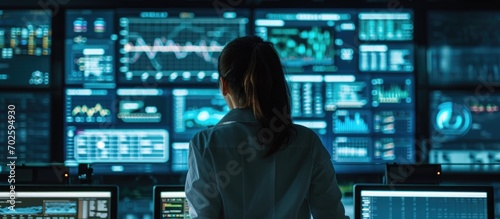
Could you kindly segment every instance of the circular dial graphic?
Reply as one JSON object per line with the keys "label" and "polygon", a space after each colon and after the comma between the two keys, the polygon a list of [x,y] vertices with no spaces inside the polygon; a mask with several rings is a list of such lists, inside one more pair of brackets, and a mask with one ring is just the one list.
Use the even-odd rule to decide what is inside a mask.
{"label": "circular dial graphic", "polygon": [[465,135],[470,129],[472,124],[472,116],[470,110],[466,106],[449,102],[446,102],[439,104],[433,118],[433,124],[435,131],[447,139],[454,138]]}

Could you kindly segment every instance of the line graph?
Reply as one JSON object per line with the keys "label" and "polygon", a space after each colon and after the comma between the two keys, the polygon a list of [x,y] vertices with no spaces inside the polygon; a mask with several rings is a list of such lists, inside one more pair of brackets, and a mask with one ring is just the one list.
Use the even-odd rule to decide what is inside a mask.
{"label": "line graph", "polygon": [[381,78],[376,78],[372,80],[372,94],[373,100],[372,105],[376,107],[382,104],[395,104],[404,103],[408,104],[412,103],[412,79],[403,79],[397,80],[385,81]]}
{"label": "line graph", "polygon": [[108,96],[102,96],[97,95],[87,96],[67,95],[66,98],[65,109],[66,107],[66,122],[71,123],[98,123],[111,122],[114,114],[114,111],[112,105],[112,97]]}
{"label": "line graph", "polygon": [[121,77],[127,81],[146,80],[154,76],[155,80],[160,80],[167,76],[172,82],[181,79],[185,81],[212,79],[217,71],[218,56],[226,44],[233,39],[241,36],[246,28],[246,19],[195,18],[186,19],[164,18],[153,19],[137,18],[122,18],[120,39],[122,57],[120,58],[121,66]]}
{"label": "line graph", "polygon": [[98,103],[93,107],[89,107],[86,105],[80,106],[76,106],[72,111],[72,115],[74,116],[82,114],[86,115],[89,117],[91,117],[95,115],[98,115],[102,117],[106,116],[110,116],[111,113],[109,109],[104,109],[100,103]]}
{"label": "line graph", "polygon": [[177,59],[183,59],[192,53],[194,53],[208,63],[217,64],[217,58],[212,54],[216,52],[220,53],[224,47],[224,46],[215,41],[206,42],[205,40],[201,40],[194,44],[191,42],[187,42],[183,45],[181,45],[172,40],[168,40],[165,36],[160,38],[155,38],[152,46],[148,45],[143,38],[138,38],[135,42],[135,44],[129,43],[124,46],[124,51],[131,54],[128,59],[128,64],[133,64],[139,61],[143,54],[147,56],[155,70],[159,71],[163,70],[163,65],[156,58],[157,55],[163,53],[173,53]]}

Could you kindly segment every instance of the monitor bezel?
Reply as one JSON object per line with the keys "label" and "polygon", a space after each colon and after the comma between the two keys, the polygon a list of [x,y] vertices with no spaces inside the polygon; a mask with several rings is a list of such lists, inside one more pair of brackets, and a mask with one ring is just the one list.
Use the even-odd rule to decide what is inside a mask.
{"label": "monitor bezel", "polygon": [[28,184],[16,185],[15,184],[9,185],[0,185],[1,191],[9,191],[11,186],[15,186],[15,192],[39,192],[43,191],[52,192],[75,192],[96,191],[100,192],[102,191],[111,192],[110,203],[110,214],[109,218],[118,218],[118,211],[119,191],[118,186],[114,185],[32,185]]}
{"label": "monitor bezel", "polygon": [[494,219],[495,215],[494,208],[494,191],[492,186],[488,185],[435,185],[407,184],[399,184],[395,185],[381,184],[356,184],[353,186],[354,196],[354,219],[361,219],[361,215],[360,211],[361,207],[361,191],[391,190],[395,191],[412,190],[425,192],[426,191],[453,191],[462,192],[466,191],[475,192],[487,192],[487,219]]}

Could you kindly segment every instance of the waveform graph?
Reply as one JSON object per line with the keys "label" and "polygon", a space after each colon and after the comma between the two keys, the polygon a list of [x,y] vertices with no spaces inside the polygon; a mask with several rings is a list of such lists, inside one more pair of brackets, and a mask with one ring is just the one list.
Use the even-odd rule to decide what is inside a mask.
{"label": "waveform graph", "polygon": [[218,79],[217,68],[218,57],[226,44],[235,38],[241,36],[242,29],[246,28],[247,19],[194,18],[185,19],[175,18],[145,18],[123,17],[120,20],[121,33],[120,37],[121,53],[120,64],[121,80],[125,82],[130,81],[134,82],[151,80],[159,82],[213,82]]}
{"label": "waveform graph", "polygon": [[370,129],[371,121],[371,113],[368,111],[344,110],[337,110],[333,115],[333,133],[337,134],[366,134],[370,133],[371,127]]}
{"label": "waveform graph", "polygon": [[68,89],[66,92],[66,100],[65,104],[66,112],[66,122],[71,123],[108,123],[112,122],[115,115],[115,111],[113,108],[113,95],[108,95],[109,91],[107,90],[74,89]]}
{"label": "waveform graph", "polygon": [[363,81],[357,81],[355,82],[338,82],[326,83],[325,90],[325,109],[328,111],[333,111],[339,108],[363,108],[368,102],[368,92],[367,83]]}
{"label": "waveform graph", "polygon": [[167,130],[159,129],[108,129],[104,130],[100,129],[88,129],[84,130],[79,130],[75,132],[74,141],[74,152],[73,156],[78,163],[135,163],[142,162],[146,163],[155,162],[153,163],[167,162],[169,157],[169,135]]}
{"label": "waveform graph", "polygon": [[389,134],[410,134],[414,133],[415,120],[414,122],[415,116],[413,112],[409,110],[384,110],[375,112],[373,117],[374,125],[373,127],[374,133]]}
{"label": "waveform graph", "polygon": [[372,159],[371,152],[372,154],[371,148],[372,142],[371,138],[367,137],[354,137],[338,136],[333,140],[332,145],[332,158],[334,162],[341,163],[369,163]]}
{"label": "waveform graph", "polygon": [[268,27],[266,31],[267,33],[267,40],[273,43],[285,67],[292,67],[314,65],[330,66],[334,64],[334,57],[335,53],[334,42],[334,27],[326,26],[305,26],[289,27]]}
{"label": "waveform graph", "polygon": [[372,93],[372,106],[377,107],[381,105],[394,104],[413,104],[413,88],[414,90],[413,80],[409,78],[393,78],[389,79],[383,78],[375,78],[371,80],[372,88],[371,95]]}

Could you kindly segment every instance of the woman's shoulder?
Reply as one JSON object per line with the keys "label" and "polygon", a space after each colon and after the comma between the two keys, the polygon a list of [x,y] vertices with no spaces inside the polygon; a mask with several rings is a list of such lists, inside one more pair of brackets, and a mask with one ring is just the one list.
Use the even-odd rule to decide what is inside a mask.
{"label": "woman's shoulder", "polygon": [[305,137],[313,137],[318,135],[312,130],[313,129],[307,127],[303,125],[297,124],[294,123],[293,126],[297,133],[297,135],[301,135]]}

